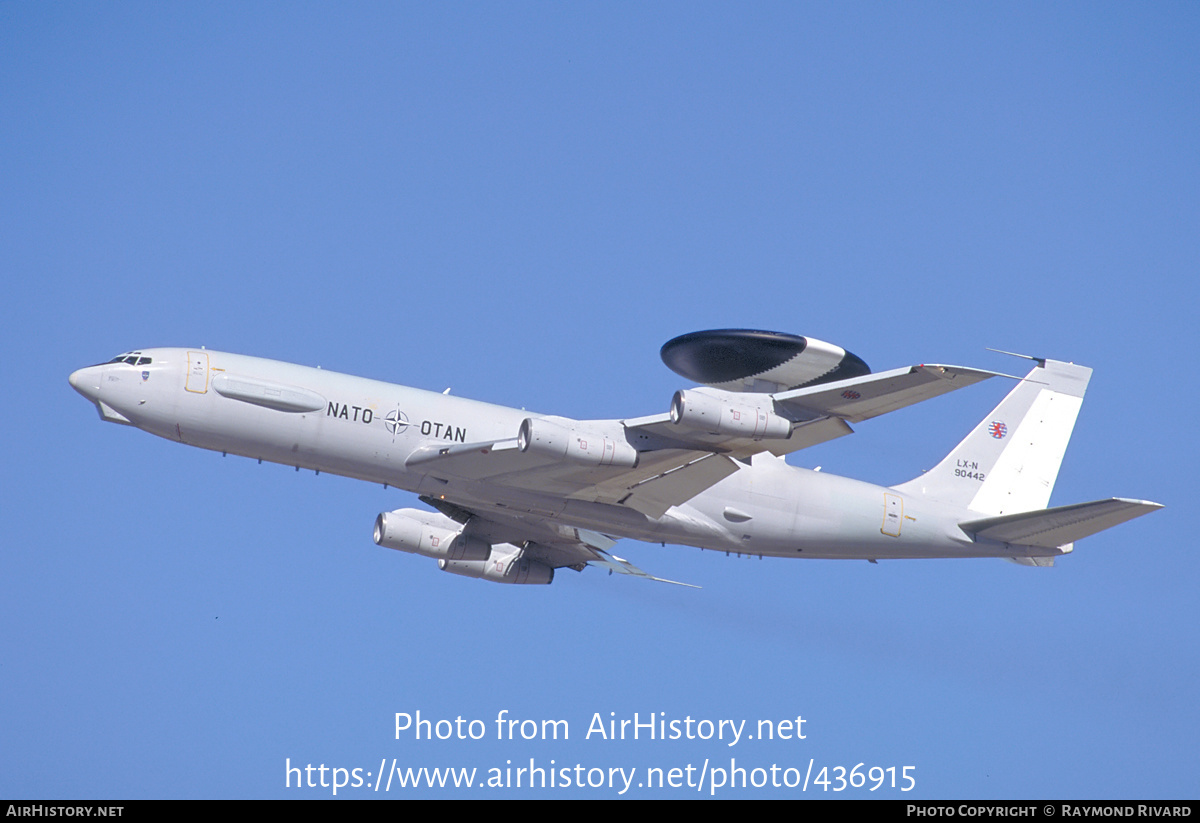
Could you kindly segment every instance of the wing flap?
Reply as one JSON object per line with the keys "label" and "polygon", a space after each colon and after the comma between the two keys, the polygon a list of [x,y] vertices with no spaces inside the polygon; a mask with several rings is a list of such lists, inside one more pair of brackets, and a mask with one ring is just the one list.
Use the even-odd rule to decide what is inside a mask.
{"label": "wing flap", "polygon": [[737,471],[739,466],[728,457],[714,454],[705,454],[682,466],[675,467],[655,476],[642,480],[635,484],[619,502],[656,519],[662,516],[668,509],[691,498]]}

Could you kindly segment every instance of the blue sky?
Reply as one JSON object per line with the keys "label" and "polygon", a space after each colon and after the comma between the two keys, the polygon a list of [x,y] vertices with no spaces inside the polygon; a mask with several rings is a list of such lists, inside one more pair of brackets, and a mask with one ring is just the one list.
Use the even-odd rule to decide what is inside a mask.
{"label": "blue sky", "polygon": [[[1199,14],[1192,4],[348,4],[5,4],[0,6],[0,237],[5,390],[0,622],[0,797],[325,797],[331,789],[286,788],[286,763],[375,771],[385,759],[407,766],[604,768],[743,767],[915,767],[916,789],[843,792],[857,797],[1197,797],[1197,550],[1186,508],[1197,496],[1194,361],[1200,199]],[[502,587],[440,573],[432,561],[375,547],[370,530],[377,512],[419,504],[407,493],[191,449],[101,421],[66,382],[68,372],[132,348],[184,344],[271,357],[572,417],[625,417],[663,411],[682,382],[657,359],[663,341],[691,330],[729,327],[775,329],[834,341],[880,369],[931,361],[1020,371],[987,346],[1085,363],[1096,370],[1051,503],[1121,496],[1158,500],[1167,509],[1088,539],[1051,571],[992,561],[859,562],[752,560],[626,541],[617,550],[654,574],[703,586],[700,591],[566,571],[549,587]],[[995,381],[860,425],[856,435],[793,456],[791,462],[888,485],[930,468],[1005,392]],[[805,719],[805,740],[609,741],[584,738],[593,715],[632,716],[720,720]],[[394,714],[420,711],[424,719],[482,719],[490,734],[481,741],[395,739]],[[511,718],[568,720],[569,741],[496,741],[494,718],[505,709]],[[614,789],[395,790],[370,796],[615,797]],[[797,796],[798,790],[736,788],[717,796]],[[633,788],[632,796],[689,797],[696,790]]]}

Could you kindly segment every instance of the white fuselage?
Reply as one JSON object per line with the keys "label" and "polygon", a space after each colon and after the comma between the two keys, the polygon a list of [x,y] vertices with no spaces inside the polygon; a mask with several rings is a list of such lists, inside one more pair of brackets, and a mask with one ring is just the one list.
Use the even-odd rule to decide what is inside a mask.
{"label": "white fuselage", "polygon": [[621,537],[765,556],[872,559],[931,557],[1028,556],[1038,550],[973,539],[956,525],[968,513],[927,499],[859,481],[793,467],[770,455],[759,455],[731,475],[655,520],[628,507],[524,490],[485,480],[447,479],[405,464],[422,447],[492,442],[514,438],[523,420],[535,415],[525,411],[283,362],[205,350],[161,348],[136,353],[150,362],[139,365],[115,362],[84,368],[71,375],[71,385],[96,404],[104,419],[134,426],[167,439],[207,449],[346,476],[433,496],[476,511],[543,519]]}

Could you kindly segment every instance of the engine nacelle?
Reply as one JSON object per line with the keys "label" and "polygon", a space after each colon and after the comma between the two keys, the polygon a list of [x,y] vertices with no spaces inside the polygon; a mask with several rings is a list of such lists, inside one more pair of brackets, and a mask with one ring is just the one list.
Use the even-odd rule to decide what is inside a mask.
{"label": "engine nacelle", "polygon": [[498,545],[491,558],[484,560],[438,560],[439,568],[449,573],[501,583],[512,584],[548,584],[552,582],[555,569],[539,561],[530,559],[519,548],[516,552],[505,554]]}
{"label": "engine nacelle", "polygon": [[[716,434],[750,438],[756,440],[789,438],[791,431],[791,421],[777,414],[773,409],[773,402],[769,395],[724,395],[709,394],[709,390],[679,390],[673,396],[670,412],[672,421],[677,425]],[[758,399],[761,403],[748,403],[744,401]]]}
{"label": "engine nacelle", "polygon": [[463,533],[461,528],[447,528],[430,521],[440,518],[451,524],[454,522],[441,515],[410,509],[403,509],[379,514],[374,526],[374,542],[383,547],[451,561],[484,561],[490,556],[491,546],[484,541]]}
{"label": "engine nacelle", "polygon": [[633,469],[638,463],[638,451],[624,439],[624,430],[620,423],[614,423],[612,431],[606,432],[587,427],[566,418],[527,418],[522,422],[518,434],[518,447],[521,451],[592,466],[613,466]]}

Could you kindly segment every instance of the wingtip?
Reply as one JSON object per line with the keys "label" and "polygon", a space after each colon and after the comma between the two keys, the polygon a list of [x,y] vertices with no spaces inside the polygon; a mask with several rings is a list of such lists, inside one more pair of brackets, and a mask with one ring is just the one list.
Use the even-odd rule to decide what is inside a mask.
{"label": "wingtip", "polygon": [[1046,365],[1046,358],[1041,358],[1020,353],[1017,353],[990,347],[985,347],[986,350],[1036,362],[1043,367]]}
{"label": "wingtip", "polygon": [[650,576],[649,579],[660,582],[696,589],[701,589],[702,587],[698,585],[690,584],[678,581],[669,580],[664,578]]}

